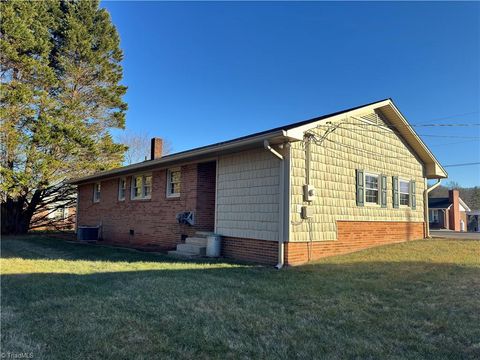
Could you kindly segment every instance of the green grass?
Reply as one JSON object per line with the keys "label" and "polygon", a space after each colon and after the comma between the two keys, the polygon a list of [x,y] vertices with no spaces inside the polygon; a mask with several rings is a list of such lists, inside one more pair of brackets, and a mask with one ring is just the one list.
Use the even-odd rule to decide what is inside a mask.
{"label": "green grass", "polygon": [[38,237],[4,238],[2,242],[1,272],[2,276],[1,337],[2,352],[32,353],[35,359],[68,359],[237,358],[289,359],[293,358],[360,359],[465,359],[480,358],[480,242],[453,240],[418,241],[378,248],[343,256],[328,258],[311,265],[279,271],[266,267],[217,261],[180,262],[160,255],[78,244]]}

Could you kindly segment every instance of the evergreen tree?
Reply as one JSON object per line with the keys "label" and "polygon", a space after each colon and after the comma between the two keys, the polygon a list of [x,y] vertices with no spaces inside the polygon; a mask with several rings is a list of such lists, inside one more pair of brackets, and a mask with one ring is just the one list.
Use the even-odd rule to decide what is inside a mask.
{"label": "evergreen tree", "polygon": [[64,206],[74,201],[73,190],[64,180],[117,166],[122,163],[125,146],[114,143],[110,133],[111,128],[124,128],[126,105],[122,100],[127,88],[120,84],[122,77],[122,52],[119,45],[119,36],[106,10],[100,9],[98,1],[58,1],[37,2],[17,1],[1,1],[0,6],[1,21],[0,28],[0,65],[1,87],[0,100],[1,166],[0,170],[2,199],[2,233],[24,233],[28,230],[33,215],[60,202]]}
{"label": "evergreen tree", "polygon": [[476,186],[471,189],[472,190],[471,199],[469,206],[470,206],[472,210],[480,210],[480,187]]}

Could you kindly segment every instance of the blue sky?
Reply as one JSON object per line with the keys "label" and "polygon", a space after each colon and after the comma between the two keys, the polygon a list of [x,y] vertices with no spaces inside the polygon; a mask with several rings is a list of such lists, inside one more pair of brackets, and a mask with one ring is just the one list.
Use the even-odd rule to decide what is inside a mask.
{"label": "blue sky", "polygon": [[[124,51],[124,82],[129,88],[125,99],[128,103],[127,129],[165,138],[172,142],[175,152],[236,137],[389,97],[393,100],[412,124],[429,123],[480,123],[480,3],[431,2],[427,3],[402,2],[392,3],[305,2],[301,3],[245,2],[102,2],[102,6],[108,9],[121,37],[121,46]],[[443,165],[480,161],[480,127],[438,127],[416,129],[420,135],[440,135],[445,137],[421,136]],[[449,178],[465,186],[480,185],[480,165],[466,167],[448,167]]]}

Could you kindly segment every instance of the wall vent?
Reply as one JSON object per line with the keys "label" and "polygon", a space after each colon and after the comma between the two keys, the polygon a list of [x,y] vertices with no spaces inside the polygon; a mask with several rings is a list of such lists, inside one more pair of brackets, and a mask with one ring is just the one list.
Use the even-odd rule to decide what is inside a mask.
{"label": "wall vent", "polygon": [[388,126],[388,122],[386,120],[383,115],[378,112],[374,112],[366,114],[365,114],[359,117],[362,119],[370,122],[376,125],[383,126]]}

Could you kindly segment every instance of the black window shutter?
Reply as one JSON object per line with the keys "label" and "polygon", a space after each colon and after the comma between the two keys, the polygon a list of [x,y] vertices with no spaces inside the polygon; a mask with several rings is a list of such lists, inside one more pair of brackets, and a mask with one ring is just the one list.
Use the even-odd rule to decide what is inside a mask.
{"label": "black window shutter", "polygon": [[392,186],[393,192],[393,207],[395,208],[399,208],[399,199],[398,182],[398,178],[397,176],[393,176],[392,178],[392,182],[393,188]]}
{"label": "black window shutter", "polygon": [[410,205],[412,209],[416,209],[416,184],[414,180],[411,180],[410,183]]}
{"label": "black window shutter", "polygon": [[382,208],[386,208],[387,206],[387,178],[385,175],[381,175],[381,199],[380,197],[381,202],[381,206]]}
{"label": "black window shutter", "polygon": [[356,172],[356,194],[357,206],[364,206],[364,175],[363,170],[357,169]]}

